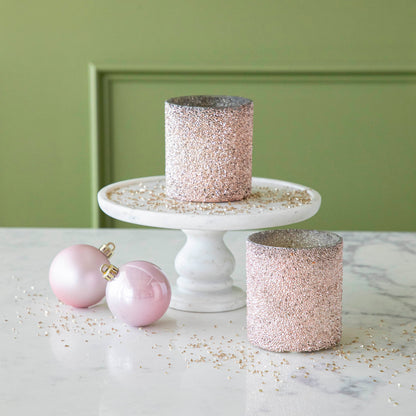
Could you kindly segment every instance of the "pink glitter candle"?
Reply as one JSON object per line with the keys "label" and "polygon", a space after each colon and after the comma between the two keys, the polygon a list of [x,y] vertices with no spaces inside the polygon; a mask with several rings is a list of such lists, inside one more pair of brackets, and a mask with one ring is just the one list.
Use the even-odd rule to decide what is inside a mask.
{"label": "pink glitter candle", "polygon": [[251,343],[264,349],[272,351],[313,351],[332,347],[340,343],[342,328],[341,318],[342,306],[342,260],[343,242],[341,237],[334,233],[304,230],[273,230],[251,234],[247,241],[246,265],[247,273],[247,326],[248,338]]}
{"label": "pink glitter candle", "polygon": [[252,162],[253,102],[247,98],[228,96],[190,96],[173,98],[165,101],[165,157],[166,191],[168,196],[180,200],[198,202],[223,202],[241,200],[249,196],[251,192]]}

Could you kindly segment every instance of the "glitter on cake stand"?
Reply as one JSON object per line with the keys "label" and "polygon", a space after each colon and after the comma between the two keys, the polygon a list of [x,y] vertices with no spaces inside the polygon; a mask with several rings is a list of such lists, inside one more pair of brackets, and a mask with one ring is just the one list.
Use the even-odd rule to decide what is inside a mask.
{"label": "glitter on cake stand", "polygon": [[179,276],[174,286],[170,307],[180,310],[198,312],[223,312],[240,308],[246,305],[246,296],[243,290],[233,285],[232,273],[235,265],[234,256],[224,243],[223,237],[226,231],[237,230],[253,230],[288,225],[308,219],[317,213],[320,207],[321,198],[318,192],[305,186],[279,180],[260,178],[252,178],[252,196],[240,201],[219,203],[203,203],[179,201],[168,197],[165,192],[165,176],[156,176],[129,180],[111,184],[101,189],[98,194],[98,202],[102,211],[113,218],[130,223],[161,228],[181,229],[187,237],[186,243],[176,256],[175,267]]}

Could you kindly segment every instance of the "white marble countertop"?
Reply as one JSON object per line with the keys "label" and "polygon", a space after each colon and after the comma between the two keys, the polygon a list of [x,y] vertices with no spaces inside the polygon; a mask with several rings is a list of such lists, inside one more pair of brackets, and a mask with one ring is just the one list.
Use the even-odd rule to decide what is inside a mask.
{"label": "white marble countertop", "polygon": [[[416,415],[416,233],[384,233],[340,232],[344,239],[343,344],[334,349],[312,353],[272,353],[258,349],[247,342],[245,327],[245,309],[225,313],[201,314],[170,310],[156,325],[141,329],[131,328],[113,318],[104,302],[88,310],[78,310],[59,303],[48,285],[49,264],[57,252],[71,244],[84,243],[98,246],[103,242],[114,241],[118,247],[112,261],[116,266],[132,260],[148,260],[161,266],[171,280],[175,280],[174,257],[185,241],[181,231],[149,230],[25,229],[0,229],[1,276],[0,281],[0,415],[182,415],[320,415]],[[244,288],[244,268],[245,238],[250,232],[229,232],[225,239],[236,258],[237,265],[233,276],[237,284]]]}

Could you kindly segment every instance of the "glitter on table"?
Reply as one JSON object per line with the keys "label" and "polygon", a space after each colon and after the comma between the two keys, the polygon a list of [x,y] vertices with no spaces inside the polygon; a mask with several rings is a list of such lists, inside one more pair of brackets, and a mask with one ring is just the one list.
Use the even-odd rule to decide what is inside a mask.
{"label": "glitter on table", "polygon": [[273,210],[273,205],[279,205],[283,208],[292,208],[311,203],[311,196],[307,190],[301,190],[283,186],[279,187],[261,186],[253,186],[252,193],[248,198],[240,201],[217,203],[205,203],[181,201],[171,198],[166,195],[166,188],[164,179],[159,180],[151,183],[143,182],[136,182],[130,185],[112,189],[107,192],[108,199],[130,208],[162,212],[173,212],[188,214],[225,215],[230,215],[262,212],[265,210]]}

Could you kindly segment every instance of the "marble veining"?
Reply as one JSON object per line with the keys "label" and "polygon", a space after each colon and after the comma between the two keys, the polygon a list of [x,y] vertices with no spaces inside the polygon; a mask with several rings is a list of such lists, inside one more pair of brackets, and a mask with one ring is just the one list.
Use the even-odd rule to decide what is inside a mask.
{"label": "marble veining", "polygon": [[[18,229],[0,229],[0,246],[2,270],[0,285],[0,414],[9,415],[92,415],[138,414],[143,415],[260,415],[264,414],[295,415],[414,415],[416,406],[416,233],[337,232],[344,238],[343,333],[341,344],[333,349],[311,353],[271,353],[252,346],[246,339],[245,309],[222,313],[205,314],[185,312],[169,309],[166,315],[154,325],[141,329],[129,327],[113,318],[104,301],[89,309],[74,309],[58,302],[48,285],[48,267],[55,254],[67,245],[84,243],[98,246],[107,241],[114,241],[118,248],[113,260],[118,265],[133,260],[146,260],[159,265],[173,283],[175,279],[174,259],[185,238],[180,231],[153,230]],[[233,278],[238,286],[245,288],[244,267],[245,237],[251,233],[238,231],[227,234],[226,243],[237,259]]]}

